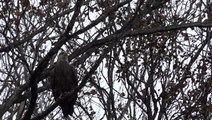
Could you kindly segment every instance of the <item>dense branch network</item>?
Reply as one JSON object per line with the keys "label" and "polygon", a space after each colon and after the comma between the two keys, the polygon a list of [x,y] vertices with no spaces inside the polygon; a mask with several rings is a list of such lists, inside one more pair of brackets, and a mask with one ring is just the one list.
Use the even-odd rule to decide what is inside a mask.
{"label": "dense branch network", "polygon": [[[0,40],[1,65],[0,74],[0,93],[1,97],[0,116],[4,119],[13,119],[12,115],[17,115],[18,120],[24,115],[23,119],[27,120],[31,118],[35,120],[46,118],[51,119],[59,119],[60,113],[56,108],[62,101],[78,92],[79,94],[73,118],[92,119],[173,119],[189,119],[195,117],[198,119],[207,119],[212,116],[210,112],[212,104],[210,97],[212,90],[210,84],[212,84],[211,73],[211,30],[212,24],[210,16],[211,12],[209,2],[199,3],[191,0],[178,2],[171,2],[167,0],[158,1],[152,0],[148,1],[140,0],[121,0],[123,1],[108,0],[86,1],[80,0],[68,2],[63,0],[61,2],[42,0],[37,6],[32,4],[30,0],[23,0],[17,4],[7,1],[2,1],[2,6],[0,16]],[[54,66],[54,59],[57,53],[61,48],[70,53],[69,60],[77,69],[80,83],[75,90],[54,102],[51,95],[50,86],[47,80]]]}

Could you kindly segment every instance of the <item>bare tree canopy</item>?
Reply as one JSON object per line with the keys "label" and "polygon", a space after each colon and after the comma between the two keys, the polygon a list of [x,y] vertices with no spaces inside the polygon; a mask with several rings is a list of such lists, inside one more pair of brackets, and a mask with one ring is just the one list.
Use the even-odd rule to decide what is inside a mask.
{"label": "bare tree canopy", "polygon": [[[71,119],[110,120],[177,120],[198,119],[207,120],[212,119],[212,42],[211,38],[212,34],[212,0],[201,0],[197,1],[193,0],[0,0],[0,118],[4,120],[19,119],[26,120],[55,119],[59,119],[63,118],[63,113],[59,106],[66,99],[74,95],[78,94]],[[52,94],[50,84],[48,80],[54,67],[58,52],[60,54],[61,48],[68,52],[68,62],[74,66],[77,71],[78,85],[74,91],[70,92],[63,97],[55,101]]]}

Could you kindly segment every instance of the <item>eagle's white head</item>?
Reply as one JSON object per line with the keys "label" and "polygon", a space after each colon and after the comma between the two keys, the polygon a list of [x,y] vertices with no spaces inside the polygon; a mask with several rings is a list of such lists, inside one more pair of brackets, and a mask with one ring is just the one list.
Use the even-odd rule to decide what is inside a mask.
{"label": "eagle's white head", "polygon": [[68,62],[68,55],[65,51],[61,51],[58,57],[58,61],[64,61]]}

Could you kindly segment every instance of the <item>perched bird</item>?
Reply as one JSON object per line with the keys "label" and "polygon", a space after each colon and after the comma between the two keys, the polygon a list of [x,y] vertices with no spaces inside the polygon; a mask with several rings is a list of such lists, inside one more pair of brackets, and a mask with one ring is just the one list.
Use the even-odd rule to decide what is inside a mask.
{"label": "perched bird", "polygon": [[[58,59],[53,70],[51,71],[49,80],[55,101],[59,100],[58,99],[63,97],[66,93],[70,93],[75,90],[76,86],[77,88],[78,82],[76,72],[73,66],[69,64],[68,60],[68,56],[66,52],[63,51],[59,54]],[[59,103],[59,105],[62,109],[63,114],[66,119],[69,116],[67,115],[72,115],[74,111],[74,109],[73,107],[76,101],[77,97],[77,93],[72,96],[71,96]]]}

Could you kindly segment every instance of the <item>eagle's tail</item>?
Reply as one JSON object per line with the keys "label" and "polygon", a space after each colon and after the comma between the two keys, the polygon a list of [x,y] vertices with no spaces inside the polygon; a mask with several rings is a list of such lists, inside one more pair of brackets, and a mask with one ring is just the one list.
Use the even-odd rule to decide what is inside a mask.
{"label": "eagle's tail", "polygon": [[74,105],[77,99],[77,93],[71,97],[64,100],[60,105],[61,106],[64,117],[66,117],[67,118],[69,114],[71,117],[74,111]]}
{"label": "eagle's tail", "polygon": [[63,106],[62,109],[63,114],[66,119],[68,116],[68,115],[72,115],[73,113],[73,105],[71,106]]}

